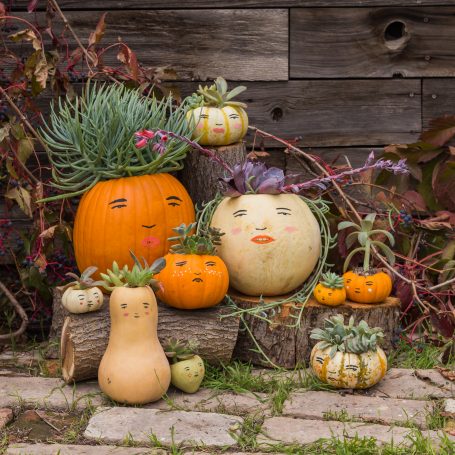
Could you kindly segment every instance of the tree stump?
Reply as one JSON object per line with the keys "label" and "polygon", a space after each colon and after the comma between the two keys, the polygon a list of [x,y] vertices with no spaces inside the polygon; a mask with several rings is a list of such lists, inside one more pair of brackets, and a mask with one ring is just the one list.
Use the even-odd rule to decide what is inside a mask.
{"label": "tree stump", "polygon": [[[203,202],[207,202],[213,199],[219,189],[219,178],[225,176],[225,170],[217,163],[195,150],[191,150],[185,159],[184,168],[181,172],[180,179],[183,184],[189,193],[194,203],[201,207]],[[244,141],[227,146],[222,146],[218,147],[212,146],[208,148],[215,151],[222,159],[230,165],[243,161],[246,157],[246,147]]]}
{"label": "tree stump", "polygon": [[[62,321],[60,352],[63,378],[67,382],[79,381],[97,377],[98,367],[102,357],[107,347],[110,328],[109,305],[109,296],[104,295],[104,306],[99,310],[94,312],[79,314],[73,314],[66,311],[61,305],[62,288],[55,288],[54,295],[54,337],[59,331],[56,326]],[[169,338],[178,338],[183,341],[194,340],[198,342],[197,353],[205,360],[211,364],[228,363],[231,359],[238,334],[239,324],[239,318],[231,317],[220,319],[224,315],[229,314],[232,310],[223,305],[201,310],[183,311],[158,303],[158,338],[163,345]]]}
{"label": "tree stump", "polygon": [[[312,299],[305,305],[300,327],[289,327],[296,322],[292,315],[301,310],[290,304],[283,304],[271,324],[263,320],[248,314],[244,314],[244,319],[256,341],[265,354],[275,365],[287,368],[294,368],[298,365],[302,365],[308,362],[312,348],[318,341],[310,339],[310,332],[313,328],[322,327],[325,319],[337,314],[344,314],[346,322],[352,314],[357,324],[362,318],[372,327],[382,327],[384,334],[383,349],[387,352],[392,349],[392,342],[397,336],[397,330],[399,326],[400,308],[399,298],[389,297],[381,304],[360,304],[348,301],[344,304],[336,307],[325,306]],[[262,354],[254,351],[258,349],[247,330],[240,330],[234,353],[234,358],[251,362],[256,365],[271,366]],[[231,292],[230,296],[240,308],[250,308],[259,304],[259,298],[242,295],[236,292]],[[264,298],[265,303],[278,299],[274,298]]]}

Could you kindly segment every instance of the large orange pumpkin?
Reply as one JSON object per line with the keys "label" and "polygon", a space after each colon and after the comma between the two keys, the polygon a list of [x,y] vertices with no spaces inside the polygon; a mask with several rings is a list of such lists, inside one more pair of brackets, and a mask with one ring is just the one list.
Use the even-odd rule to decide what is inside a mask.
{"label": "large orange pumpkin", "polygon": [[348,271],[343,276],[348,299],[358,303],[379,303],[385,300],[390,295],[392,288],[392,281],[389,275],[383,272],[372,273],[368,274],[360,274],[353,271]]}
{"label": "large orange pumpkin", "polygon": [[219,257],[211,255],[185,254],[169,254],[164,257],[166,262],[166,266],[155,278],[161,282],[164,288],[157,293],[158,298],[169,305],[176,308],[183,309],[198,309],[211,307],[221,302],[227,292],[229,284],[229,279],[227,267]]}
{"label": "large orange pumpkin", "polygon": [[135,176],[99,182],[81,198],[75,220],[73,239],[76,259],[79,270],[83,270],[90,266],[97,266],[99,272],[105,272],[115,260],[120,265],[128,264],[132,268],[133,261],[130,255],[130,249],[140,258],[144,258],[149,264],[169,251],[170,243],[168,239],[172,233],[172,228],[181,223],[192,223],[195,218],[194,206],[189,195],[181,183],[169,174],[161,173],[150,175]]}

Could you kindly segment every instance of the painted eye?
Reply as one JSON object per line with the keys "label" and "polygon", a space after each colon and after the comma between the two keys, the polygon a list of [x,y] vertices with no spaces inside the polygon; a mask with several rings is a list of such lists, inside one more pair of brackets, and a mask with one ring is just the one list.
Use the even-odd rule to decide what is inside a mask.
{"label": "painted eye", "polygon": [[176,262],[175,265],[179,267],[181,267],[185,265],[186,263],[187,265],[187,261],[179,261],[181,262]]}
{"label": "painted eye", "polygon": [[150,304],[146,302],[143,303],[144,308],[149,308]]}
{"label": "painted eye", "polygon": [[348,279],[347,278],[346,283],[350,283],[352,280],[353,279]]}
{"label": "painted eye", "polygon": [[212,261],[208,261],[207,263],[206,261],[206,266],[216,266],[216,263]]}
{"label": "painted eye", "polygon": [[231,114],[230,113],[229,118],[234,119],[238,119],[239,117],[239,115],[235,114]]}
{"label": "painted eye", "polygon": [[239,210],[233,213],[234,217],[237,217],[244,216],[248,213],[247,212],[246,210]]}
{"label": "painted eye", "polygon": [[170,196],[166,198],[166,201],[168,201],[168,205],[171,206],[180,206],[180,204],[182,201],[183,200],[176,196]]}
{"label": "painted eye", "polygon": [[316,357],[316,362],[320,363],[321,364],[325,363],[324,362],[322,357]]}
{"label": "painted eye", "polygon": [[345,368],[345,370],[349,370],[356,371],[358,370],[358,366],[354,365],[346,365]]}
{"label": "painted eye", "polygon": [[203,119],[205,119],[209,117],[207,114],[200,114],[200,116],[199,117]]}
{"label": "painted eye", "polygon": [[365,284],[368,286],[372,286],[374,283],[371,281],[367,281]]}
{"label": "painted eye", "polygon": [[282,215],[291,215],[291,213],[282,212],[278,212],[277,214]]}
{"label": "painted eye", "polygon": [[122,304],[119,306],[123,309],[127,308],[128,305],[126,304]]}
{"label": "painted eye", "polygon": [[190,367],[186,367],[184,368],[186,371],[190,371]]}

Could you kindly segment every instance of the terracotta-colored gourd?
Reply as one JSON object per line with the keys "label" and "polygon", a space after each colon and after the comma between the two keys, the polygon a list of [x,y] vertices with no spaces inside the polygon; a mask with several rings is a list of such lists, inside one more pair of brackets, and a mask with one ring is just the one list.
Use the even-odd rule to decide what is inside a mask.
{"label": "terracotta-colored gourd", "polygon": [[76,215],[73,235],[75,254],[78,267],[81,271],[91,265],[97,266],[100,271],[107,270],[112,264],[114,260],[121,264],[134,265],[128,250],[134,250],[139,257],[144,257],[149,264],[169,251],[170,244],[167,239],[172,235],[172,228],[181,223],[192,223],[195,218],[194,208],[189,195],[181,183],[170,174],[161,173],[159,174],[137,176],[115,179],[98,183],[82,197]]}
{"label": "terracotta-colored gourd", "polygon": [[345,283],[346,294],[351,301],[362,303],[375,303],[384,301],[390,294],[392,289],[392,281],[389,275],[384,272],[375,272],[374,270],[370,270],[368,274],[364,274],[360,271],[348,271],[343,276]]}
{"label": "terracotta-colored gourd", "polygon": [[165,256],[166,266],[156,277],[162,284],[162,288],[157,294],[160,300],[173,307],[185,310],[207,308],[216,305],[222,301],[228,289],[229,283],[229,276],[225,263],[214,253],[215,245],[219,236],[215,233],[210,233],[206,236],[200,235],[188,235],[195,228],[195,223],[188,226],[184,224],[174,229],[179,236],[168,239],[172,241],[178,241],[179,243],[171,247],[171,252]]}
{"label": "terracotta-colored gourd", "polygon": [[344,287],[344,282],[343,278],[334,273],[329,272],[322,275],[322,279],[320,283],[315,287],[314,292],[314,296],[318,302],[327,305],[332,306],[336,306],[340,305],[344,303],[346,299],[346,291]]}
{"label": "terracotta-colored gourd", "polygon": [[103,294],[100,288],[96,286],[102,285],[103,281],[94,281],[91,277],[96,271],[97,267],[87,267],[82,273],[80,277],[75,274],[70,272],[65,274],[75,280],[67,285],[62,297],[62,306],[71,313],[84,313],[98,310],[103,304]]}
{"label": "terracotta-colored gourd", "polygon": [[131,271],[126,269],[119,270],[118,266],[114,263],[112,271],[102,275],[106,282],[113,284],[110,302],[111,327],[108,346],[99,366],[98,379],[101,390],[112,399],[121,403],[134,404],[143,404],[158,400],[168,390],[171,375],[169,364],[157,336],[157,326],[158,314],[156,298],[152,289],[148,284],[152,282],[153,274],[159,271],[164,265],[162,260],[157,260],[153,266],[142,268],[136,263]]}
{"label": "terracotta-colored gourd", "polygon": [[321,340],[313,347],[310,357],[310,364],[317,377],[324,382],[338,388],[346,388],[363,389],[373,386],[383,378],[387,370],[387,359],[383,350],[378,346],[378,342],[384,337],[380,328],[370,328],[366,322],[362,321],[355,327],[353,317],[350,318],[349,325],[344,325],[343,315],[337,315],[325,320],[325,327],[321,329],[313,329],[310,336],[312,339]]}
{"label": "terracotta-colored gourd", "polygon": [[[193,139],[197,139],[201,145],[210,145],[217,146],[228,145],[240,141],[245,135],[248,129],[248,117],[244,109],[247,106],[243,103],[232,100],[234,97],[246,89],[244,86],[239,86],[228,93],[226,81],[220,76],[211,87],[199,87],[198,93],[200,96],[200,105],[191,110],[187,114],[187,118],[195,124],[195,128],[193,134]],[[198,98],[196,94],[192,96]]]}

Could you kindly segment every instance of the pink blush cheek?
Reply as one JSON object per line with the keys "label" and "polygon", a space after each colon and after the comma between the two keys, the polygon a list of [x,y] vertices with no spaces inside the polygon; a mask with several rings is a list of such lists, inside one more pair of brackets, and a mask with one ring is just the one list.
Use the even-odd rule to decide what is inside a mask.
{"label": "pink blush cheek", "polygon": [[129,314],[130,313],[124,313],[123,316],[127,317]]}
{"label": "pink blush cheek", "polygon": [[235,129],[242,129],[242,124],[240,123],[235,123],[234,126]]}
{"label": "pink blush cheek", "polygon": [[298,228],[293,226],[287,226],[285,229],[286,232],[288,233],[292,233],[298,231]]}
{"label": "pink blush cheek", "polygon": [[231,231],[231,232],[233,235],[237,235],[240,234],[241,230],[241,228],[237,227],[235,229],[234,227]]}
{"label": "pink blush cheek", "polygon": [[145,312],[146,316],[147,315],[151,314],[149,312]]}

